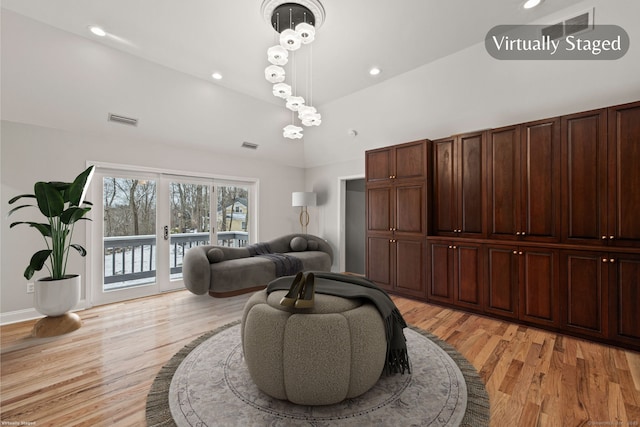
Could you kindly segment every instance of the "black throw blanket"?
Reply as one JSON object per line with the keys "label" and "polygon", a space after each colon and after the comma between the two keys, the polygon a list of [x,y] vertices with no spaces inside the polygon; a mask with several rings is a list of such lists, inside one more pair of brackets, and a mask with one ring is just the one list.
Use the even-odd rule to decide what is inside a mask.
{"label": "black throw blanket", "polygon": [[275,253],[272,252],[270,246],[266,243],[258,243],[253,245],[247,246],[247,248],[251,257],[256,256],[264,257],[269,259],[274,263],[275,267],[276,277],[280,277],[294,275],[303,270],[303,265],[301,260],[297,257],[285,254]]}
{"label": "black throw blanket", "polygon": [[[375,305],[384,321],[386,331],[387,351],[384,371],[388,375],[398,373],[404,374],[405,370],[410,374],[410,367],[405,338],[403,330],[407,325],[398,309],[385,291],[376,286],[373,282],[362,277],[326,272],[313,272],[315,277],[315,292],[347,298],[361,298],[366,299]],[[289,290],[294,277],[282,277],[271,282],[267,287],[267,293],[278,290]]]}

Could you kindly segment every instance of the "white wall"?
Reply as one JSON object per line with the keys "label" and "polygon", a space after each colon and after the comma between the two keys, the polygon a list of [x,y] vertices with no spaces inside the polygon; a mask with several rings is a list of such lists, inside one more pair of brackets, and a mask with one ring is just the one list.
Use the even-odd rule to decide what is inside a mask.
{"label": "white wall", "polygon": [[[24,227],[9,229],[10,222],[25,218],[17,214],[6,220],[8,206],[7,201],[15,195],[33,192],[33,184],[39,180],[70,181],[85,168],[88,161],[126,164],[179,171],[253,178],[259,179],[259,240],[266,240],[285,234],[299,231],[298,213],[291,205],[291,193],[302,189],[304,172],[302,168],[287,166],[257,158],[222,156],[210,151],[161,144],[133,138],[117,138],[69,132],[3,121],[0,135],[1,181],[0,193],[2,221],[1,239],[0,310],[1,314],[33,308],[32,295],[26,294],[26,281],[22,274],[32,254],[42,248],[42,241],[37,232]],[[84,271],[83,259],[72,254],[70,269],[74,271]],[[86,237],[83,228],[78,227],[74,241],[86,247]]]}
{"label": "white wall", "polygon": [[[631,47],[624,57],[616,61],[498,61],[489,56],[482,43],[362,91],[323,106],[323,124],[314,132],[313,139],[305,140],[306,172],[306,188],[322,191],[324,203],[316,208],[318,221],[310,231],[319,233],[333,242],[339,242],[337,189],[340,177],[364,173],[364,150],[427,138],[435,139],[458,133],[513,124],[640,100],[640,0],[611,1],[607,0],[591,0],[580,3],[545,21],[552,23],[595,6],[596,24],[616,24],[625,29],[631,38]],[[355,138],[347,134],[349,128],[359,132]],[[334,163],[339,157],[342,163]]]}

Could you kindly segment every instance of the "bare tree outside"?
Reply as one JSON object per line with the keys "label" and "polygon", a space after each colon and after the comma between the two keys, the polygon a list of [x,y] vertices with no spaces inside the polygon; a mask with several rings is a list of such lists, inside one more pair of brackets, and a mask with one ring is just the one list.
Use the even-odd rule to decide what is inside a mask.
{"label": "bare tree outside", "polygon": [[172,233],[185,233],[206,232],[210,232],[210,187],[207,185],[182,183],[173,183],[170,185],[171,215],[171,229]]}
{"label": "bare tree outside", "polygon": [[156,226],[156,185],[154,181],[109,177],[105,177],[103,181],[104,213],[104,237],[155,234]]}

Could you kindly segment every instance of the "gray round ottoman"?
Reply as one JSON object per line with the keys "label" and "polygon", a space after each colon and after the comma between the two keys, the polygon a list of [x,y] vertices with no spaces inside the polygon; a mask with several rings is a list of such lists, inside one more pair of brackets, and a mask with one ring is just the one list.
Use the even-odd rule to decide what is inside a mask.
{"label": "gray round ottoman", "polygon": [[386,339],[384,322],[375,306],[358,299],[350,299],[316,293],[314,307],[301,311],[278,304],[287,291],[275,291],[268,295],[264,290],[254,294],[245,304],[241,328],[244,356],[250,375],[259,389],[270,396],[303,405],[328,405],[361,395],[370,389],[378,380],[383,370],[386,356]]}

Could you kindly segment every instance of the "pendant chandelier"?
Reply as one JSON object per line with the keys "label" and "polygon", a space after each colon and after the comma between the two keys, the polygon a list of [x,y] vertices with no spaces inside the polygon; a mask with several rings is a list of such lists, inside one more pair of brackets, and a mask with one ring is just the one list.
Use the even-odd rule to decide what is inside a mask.
{"label": "pendant chandelier", "polygon": [[[307,99],[299,95],[297,86],[295,52],[304,46],[311,44],[315,38],[315,33],[324,20],[324,9],[318,0],[299,0],[295,2],[288,2],[284,0],[265,0],[262,5],[262,12],[265,19],[279,35],[278,44],[271,47],[267,50],[267,59],[270,64],[265,69],[265,77],[267,81],[273,84],[273,95],[284,100],[286,108],[292,111],[292,123],[284,127],[282,136],[292,139],[299,139],[303,137],[303,128],[295,125],[295,112],[302,126],[320,126],[322,117],[312,105],[311,70],[311,50],[309,56],[307,75]],[[287,72],[284,67],[288,65],[291,84],[287,83]]]}

